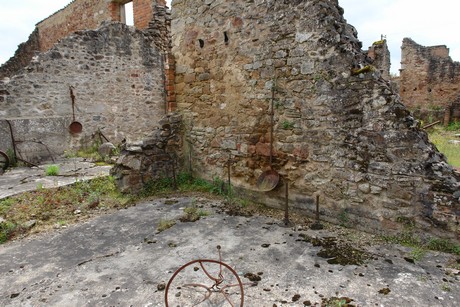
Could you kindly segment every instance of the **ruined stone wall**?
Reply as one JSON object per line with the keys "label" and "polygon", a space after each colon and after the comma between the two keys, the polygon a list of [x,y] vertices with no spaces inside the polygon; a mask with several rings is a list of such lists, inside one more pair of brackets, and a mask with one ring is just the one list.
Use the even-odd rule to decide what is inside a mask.
{"label": "ruined stone wall", "polygon": [[459,235],[458,219],[460,190],[457,176],[429,141],[426,134],[418,129],[418,124],[410,115],[388,83],[375,72],[351,73],[352,68],[369,65],[353,28],[343,19],[343,11],[335,0],[326,1],[312,0],[274,1],[174,0],[172,6],[173,55],[176,59],[176,86],[178,110],[184,114],[187,150],[191,152],[194,173],[209,179],[218,176],[225,178],[228,153],[235,159],[231,169],[232,184],[272,206],[283,206],[284,190],[280,184],[271,192],[259,193],[255,185],[263,171],[270,169],[270,153],[271,105],[274,105],[273,167],[290,186],[289,200],[292,206],[304,212],[313,213],[315,195],[320,194],[322,218],[337,222],[344,215],[349,223],[366,230],[397,230],[403,227],[400,221],[412,221],[423,231],[435,233],[440,229],[451,230],[440,235],[454,237]]}
{"label": "ruined stone wall", "polygon": [[34,55],[38,52],[40,43],[39,42],[39,38],[38,31],[36,28],[30,35],[27,41],[19,45],[13,57],[12,57],[6,62],[0,66],[0,80],[6,77],[11,76],[19,72],[23,67],[27,66]]}
{"label": "ruined stone wall", "polygon": [[[44,118],[65,118],[65,124],[61,130],[47,129],[46,124],[42,128],[46,133],[53,135],[57,133],[61,136],[60,143],[47,144],[56,153],[62,153],[62,146],[70,148],[87,144],[99,127],[112,143],[118,143],[125,139],[133,141],[148,135],[156,126],[158,121],[165,113],[163,57],[146,34],[120,23],[107,23],[97,30],[80,31],[62,40],[47,52],[39,55],[22,73],[0,83],[0,118],[12,119],[12,121],[26,119],[43,121]],[[71,135],[68,128],[73,119],[70,86],[75,96],[75,120],[81,123],[83,127],[82,133]],[[29,139],[24,134],[16,138]],[[8,134],[0,137],[10,138]],[[39,141],[51,141],[44,138]]]}
{"label": "ruined stone wall", "polygon": [[370,48],[369,46],[368,52],[368,56],[372,61],[372,65],[377,68],[381,75],[385,80],[390,80],[390,69],[391,65],[390,54],[386,40],[387,39],[382,39],[382,40],[374,42]]}
{"label": "ruined stone wall", "polygon": [[[449,55],[449,49],[444,46],[438,46],[426,47],[418,44],[409,38],[405,38],[402,45],[400,83],[400,96],[405,105],[417,112],[416,115],[423,118],[428,117],[426,114],[434,114],[433,120],[442,120],[444,108],[457,99],[460,93],[460,63],[452,61]],[[441,111],[439,112],[429,112],[432,111]]]}
{"label": "ruined stone wall", "polygon": [[181,116],[176,114],[171,113],[161,119],[158,123],[158,129],[154,129],[147,137],[137,142],[124,144],[119,157],[111,172],[117,182],[118,187],[121,192],[125,192],[134,193],[142,191],[148,184],[156,180],[170,178],[172,186],[175,182],[179,171],[179,158],[181,155],[183,134],[182,136]]}

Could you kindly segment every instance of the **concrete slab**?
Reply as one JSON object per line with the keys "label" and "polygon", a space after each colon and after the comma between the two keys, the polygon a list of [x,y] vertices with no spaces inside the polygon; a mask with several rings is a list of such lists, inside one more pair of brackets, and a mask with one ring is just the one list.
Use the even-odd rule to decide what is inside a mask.
{"label": "concrete slab", "polygon": [[[459,271],[448,267],[449,262],[458,261],[454,256],[442,253],[428,253],[419,262],[409,259],[410,249],[399,246],[360,242],[361,235],[356,232],[353,242],[365,251],[369,258],[363,265],[349,265],[331,264],[317,253],[324,247],[308,242],[307,238],[339,237],[338,228],[315,231],[298,227],[287,228],[273,218],[261,216],[231,216],[224,212],[225,207],[220,201],[201,198],[183,197],[148,201],[127,209],[95,218],[81,224],[0,246],[0,306],[164,306],[164,286],[181,265],[199,258],[218,259],[216,245],[222,246],[223,261],[233,268],[245,283],[249,283],[247,272],[260,277],[257,286],[245,285],[245,306],[320,306],[333,297],[348,297],[355,306],[460,306]],[[195,222],[181,222],[177,220],[183,215],[183,209],[193,203],[211,214]],[[176,220],[176,225],[160,233],[156,231],[160,221]],[[187,298],[175,286],[170,293],[176,298]],[[211,304],[207,301],[199,306],[226,306],[221,296],[220,303]],[[181,302],[169,306],[191,306],[192,302]],[[219,299],[218,293],[212,293],[213,302]],[[197,273],[201,270],[197,264]]]}
{"label": "concrete slab", "polygon": [[61,159],[52,164],[59,166],[59,176],[45,176],[46,167],[51,164],[46,164],[35,167],[17,167],[9,169],[2,175],[0,175],[0,199],[28,191],[36,190],[38,186],[45,188],[57,187],[70,184],[78,180],[85,180],[101,176],[106,176],[110,173],[111,166],[99,166],[91,162],[86,161],[81,158],[72,158],[68,159]]}

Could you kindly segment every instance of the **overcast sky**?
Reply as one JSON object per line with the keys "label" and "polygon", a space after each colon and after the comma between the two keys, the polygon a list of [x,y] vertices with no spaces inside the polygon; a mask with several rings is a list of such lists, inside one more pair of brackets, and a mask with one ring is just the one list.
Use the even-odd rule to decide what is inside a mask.
{"label": "overcast sky", "polygon": [[[339,4],[344,8],[346,20],[358,30],[358,37],[363,43],[363,49],[367,49],[374,41],[380,40],[381,35],[386,35],[391,54],[392,72],[397,72],[400,67],[400,48],[403,37],[409,37],[423,46],[446,45],[450,50],[450,54],[453,60],[460,61],[460,41],[455,30],[460,29],[460,18],[456,9],[457,0],[449,0],[424,1],[416,0],[339,0]],[[71,0],[0,0],[0,65],[12,56],[20,43],[26,41],[29,35],[33,31],[35,24],[71,2]]]}

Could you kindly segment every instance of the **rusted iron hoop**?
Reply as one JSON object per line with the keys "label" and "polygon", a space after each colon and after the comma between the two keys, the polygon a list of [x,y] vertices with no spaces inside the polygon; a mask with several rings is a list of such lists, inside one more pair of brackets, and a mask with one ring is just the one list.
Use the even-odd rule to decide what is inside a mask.
{"label": "rusted iron hoop", "polygon": [[0,151],[0,169],[6,170],[8,167],[10,163],[8,155],[2,151]]}
{"label": "rusted iron hoop", "polygon": [[[169,307],[168,300],[169,289],[175,277],[183,270],[187,267],[196,263],[199,263],[201,267],[202,265],[203,267],[203,263],[212,263],[217,264],[226,268],[236,277],[238,283],[238,287],[240,288],[241,297],[240,302],[240,306],[243,307],[244,303],[244,290],[243,285],[240,278],[235,270],[227,264],[223,262],[217,260],[209,259],[198,259],[189,262],[181,266],[172,276],[168,282],[166,287],[165,290],[165,307]],[[214,280],[215,279],[211,278],[210,279],[214,281]],[[204,274],[208,275],[206,272]]]}

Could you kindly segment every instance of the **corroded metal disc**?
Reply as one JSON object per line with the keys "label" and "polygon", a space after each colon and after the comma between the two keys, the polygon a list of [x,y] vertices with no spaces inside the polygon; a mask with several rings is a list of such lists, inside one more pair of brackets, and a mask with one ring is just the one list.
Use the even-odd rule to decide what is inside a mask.
{"label": "corroded metal disc", "polygon": [[257,188],[261,191],[269,191],[274,189],[277,185],[279,181],[279,173],[273,170],[268,170],[264,172],[263,172],[258,179],[256,184]]}
{"label": "corroded metal disc", "polygon": [[80,133],[82,130],[82,124],[79,122],[75,121],[70,124],[69,129],[71,133]]}

